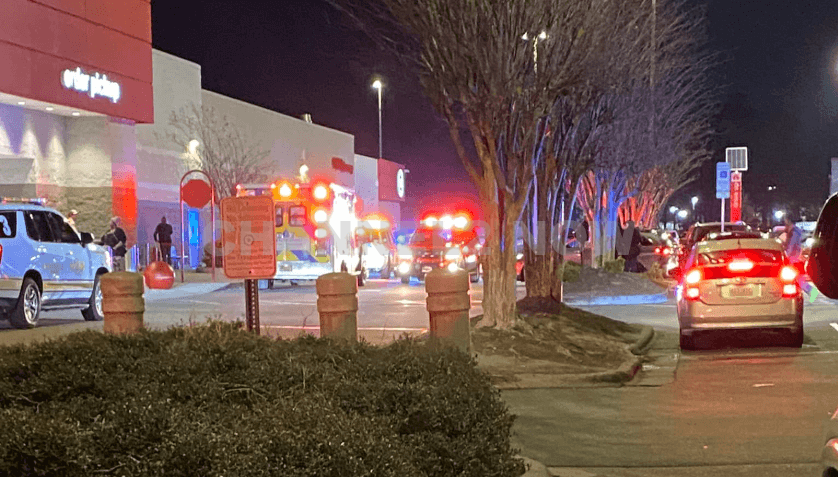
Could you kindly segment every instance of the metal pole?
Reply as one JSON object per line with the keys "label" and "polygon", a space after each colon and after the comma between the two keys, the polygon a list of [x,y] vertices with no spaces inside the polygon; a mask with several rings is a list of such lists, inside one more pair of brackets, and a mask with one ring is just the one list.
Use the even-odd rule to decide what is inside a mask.
{"label": "metal pole", "polygon": [[379,132],[379,159],[383,158],[382,135],[382,92],[383,86],[378,88],[377,87],[378,93],[378,110]]}
{"label": "metal pole", "polygon": [[721,231],[723,234],[725,227],[725,200],[723,197],[721,200]]}
{"label": "metal pole", "polygon": [[260,333],[259,305],[258,288],[258,280],[250,279],[245,279],[246,316],[245,317],[247,331],[255,331],[258,336]]}
{"label": "metal pole", "polygon": [[212,238],[212,279],[214,283],[216,279],[216,234],[215,215],[214,211],[215,205],[214,198],[215,192],[214,188],[214,184],[211,183],[211,188],[212,192],[211,199],[211,216]]}
{"label": "metal pole", "polygon": [[185,280],[184,270],[185,262],[184,260],[185,252],[184,246],[185,242],[184,213],[183,212],[182,185],[182,181],[181,179],[180,192],[180,198],[179,202],[180,214],[181,236],[181,247],[180,260],[181,264],[180,268],[181,274],[181,278],[182,284]]}

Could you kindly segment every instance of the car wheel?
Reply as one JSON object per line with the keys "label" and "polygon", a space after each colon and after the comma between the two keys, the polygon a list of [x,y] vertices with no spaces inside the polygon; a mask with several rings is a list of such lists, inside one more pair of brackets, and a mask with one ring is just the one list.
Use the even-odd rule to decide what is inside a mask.
{"label": "car wheel", "polygon": [[94,285],[89,302],[89,306],[81,311],[83,318],[87,321],[101,321],[103,318],[103,298],[101,289],[100,278],[101,274],[95,278]]}
{"label": "car wheel", "polygon": [[789,347],[801,348],[803,343],[804,337],[804,332],[803,328],[802,317],[798,318],[798,319],[795,327],[789,330]]}
{"label": "car wheel", "polygon": [[23,329],[32,328],[37,326],[41,309],[41,292],[36,282],[31,278],[24,279],[19,297],[16,305],[9,316],[10,324],[16,328]]}
{"label": "car wheel", "polygon": [[679,338],[680,348],[683,350],[692,350],[695,348],[693,336],[684,334],[683,332],[679,333]]}

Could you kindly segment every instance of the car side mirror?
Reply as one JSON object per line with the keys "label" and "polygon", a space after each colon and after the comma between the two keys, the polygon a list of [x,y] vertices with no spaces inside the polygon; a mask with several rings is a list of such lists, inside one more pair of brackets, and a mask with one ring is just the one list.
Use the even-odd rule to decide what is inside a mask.
{"label": "car side mirror", "polygon": [[94,238],[92,234],[87,232],[82,232],[80,235],[82,245],[85,246],[89,244],[94,242]]}

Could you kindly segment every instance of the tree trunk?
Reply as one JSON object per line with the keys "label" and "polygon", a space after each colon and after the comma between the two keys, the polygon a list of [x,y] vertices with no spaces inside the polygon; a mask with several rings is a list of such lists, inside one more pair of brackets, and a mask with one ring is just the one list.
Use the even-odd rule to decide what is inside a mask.
{"label": "tree trunk", "polygon": [[[529,243],[525,257],[525,278],[527,297],[536,298],[543,298],[550,297],[552,285],[553,239],[552,211],[548,210],[549,198],[548,186],[544,185],[545,181],[541,181],[534,190],[535,202],[535,219],[534,230],[525,231],[524,240]],[[527,224],[532,226],[532,220],[528,220]]]}

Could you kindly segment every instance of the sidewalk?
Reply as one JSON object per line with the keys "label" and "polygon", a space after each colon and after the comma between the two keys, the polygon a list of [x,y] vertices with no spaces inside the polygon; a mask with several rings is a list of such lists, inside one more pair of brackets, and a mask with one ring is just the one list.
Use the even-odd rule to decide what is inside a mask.
{"label": "sidewalk", "polygon": [[213,281],[212,272],[202,273],[204,272],[186,271],[183,274],[183,282],[180,270],[175,270],[175,280],[171,289],[150,289],[147,286],[144,293],[146,302],[156,301],[210,293],[228,286],[233,283],[241,282],[241,280],[234,280],[227,278],[224,274],[222,269],[216,269],[215,281]]}

